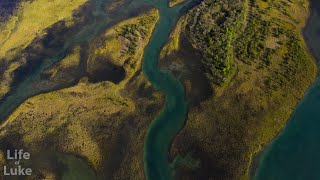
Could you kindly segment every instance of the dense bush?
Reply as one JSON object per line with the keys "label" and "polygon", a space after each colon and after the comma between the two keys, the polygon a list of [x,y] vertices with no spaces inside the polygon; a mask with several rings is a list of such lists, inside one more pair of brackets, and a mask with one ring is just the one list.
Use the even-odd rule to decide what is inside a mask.
{"label": "dense bush", "polygon": [[308,59],[307,55],[303,46],[300,39],[296,37],[295,33],[293,31],[287,30],[285,33],[288,39],[286,43],[287,49],[288,47],[288,51],[284,56],[284,60],[280,65],[281,69],[275,72],[275,74],[270,77],[267,81],[267,85],[271,90],[275,91],[280,89],[288,85],[289,84],[298,84],[297,79],[300,74],[301,77],[301,72],[305,72],[306,71],[305,67],[307,66],[305,60]]}
{"label": "dense bush", "polygon": [[203,57],[202,62],[206,70],[207,77],[213,82],[218,84],[222,82],[230,72],[234,59],[234,42],[238,35],[242,30],[244,19],[244,1],[238,0],[239,1],[229,0],[224,1],[212,0],[205,0],[196,8],[194,8],[187,18],[186,32],[193,47],[200,51],[200,52]]}
{"label": "dense bush", "polygon": [[[257,59],[261,58],[265,50],[265,41],[269,33],[270,29],[270,22],[269,22],[262,20],[261,15],[257,14],[252,14],[248,20],[248,23],[246,28],[243,34],[237,39],[236,48],[236,57],[240,60],[244,62],[249,64],[253,61]],[[268,56],[268,52],[265,56],[266,57]]]}
{"label": "dense bush", "polygon": [[134,55],[138,47],[138,45],[139,39],[143,39],[144,38],[148,35],[148,31],[150,24],[153,24],[150,22],[155,22],[157,17],[153,16],[147,16],[149,17],[141,18],[137,24],[128,24],[123,27],[122,30],[121,36],[129,40],[130,44],[129,42],[127,53],[130,55]]}

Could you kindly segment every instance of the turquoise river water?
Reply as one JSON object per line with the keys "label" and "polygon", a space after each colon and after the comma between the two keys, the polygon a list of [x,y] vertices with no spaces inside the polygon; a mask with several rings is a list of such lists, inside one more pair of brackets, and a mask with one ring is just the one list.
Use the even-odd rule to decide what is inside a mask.
{"label": "turquoise river water", "polygon": [[164,1],[154,0],[153,3],[160,12],[160,19],[156,26],[152,37],[149,43],[145,49],[145,52],[143,60],[143,70],[149,80],[155,88],[163,92],[166,96],[166,100],[165,107],[156,119],[151,124],[146,137],[144,151],[145,171],[146,179],[151,180],[168,180],[173,179],[173,172],[168,161],[168,152],[170,145],[174,138],[183,127],[186,118],[187,108],[187,103],[183,86],[171,73],[159,70],[157,64],[161,48],[167,41],[170,33],[183,11],[187,9],[195,3],[195,1],[189,1],[184,4],[176,6],[173,8],[168,8],[168,1]]}

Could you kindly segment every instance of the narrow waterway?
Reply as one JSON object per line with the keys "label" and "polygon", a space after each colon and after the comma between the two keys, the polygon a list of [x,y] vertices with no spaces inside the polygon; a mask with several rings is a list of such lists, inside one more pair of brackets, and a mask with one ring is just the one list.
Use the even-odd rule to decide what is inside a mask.
{"label": "narrow waterway", "polygon": [[187,110],[187,101],[185,98],[185,94],[183,86],[171,73],[159,70],[158,67],[158,59],[160,54],[160,50],[167,41],[170,34],[181,14],[192,6],[195,5],[196,1],[189,1],[184,4],[172,8],[168,8],[168,1],[153,0],[152,3],[160,12],[160,19],[155,27],[153,35],[149,43],[145,49],[145,52],[143,60],[143,71],[149,80],[155,88],[163,92],[166,96],[166,101],[165,106],[162,111],[151,124],[146,137],[144,151],[145,170],[146,180],[168,180],[173,179],[173,172],[168,161],[168,152],[170,145],[174,138],[183,127],[186,118]]}
{"label": "narrow waterway", "polygon": [[[320,179],[320,109],[320,78],[313,84],[295,110],[285,129],[280,134],[265,150],[261,156],[260,162],[254,178],[256,180],[316,180]],[[310,50],[318,61],[320,60],[320,0],[311,0],[310,11],[311,9],[311,14],[304,31],[304,36]]]}

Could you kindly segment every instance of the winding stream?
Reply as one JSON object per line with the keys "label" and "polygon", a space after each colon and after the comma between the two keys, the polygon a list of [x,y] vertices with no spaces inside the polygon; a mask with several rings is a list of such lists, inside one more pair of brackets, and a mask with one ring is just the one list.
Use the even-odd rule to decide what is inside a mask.
{"label": "winding stream", "polygon": [[158,69],[157,64],[162,46],[166,43],[171,31],[179,18],[182,11],[193,5],[197,1],[190,1],[185,4],[177,6],[173,8],[168,8],[168,1],[152,0],[153,4],[160,12],[160,19],[155,27],[153,35],[149,43],[145,49],[145,52],[143,60],[143,70],[148,79],[153,85],[157,89],[163,92],[166,96],[166,102],[164,108],[160,114],[151,124],[146,137],[144,151],[145,170],[146,180],[168,180],[173,179],[173,169],[171,169],[168,160],[168,151],[171,143],[175,137],[184,125],[187,112],[187,101],[185,98],[185,94],[183,86],[171,73],[162,71]]}
{"label": "winding stream", "polygon": [[[313,84],[297,107],[283,132],[267,147],[263,154],[258,168],[254,178],[256,180],[315,180],[320,179],[320,115],[319,111],[320,105],[320,78]],[[320,0],[311,0],[310,11],[311,9],[311,15],[304,31],[305,38],[308,46],[319,63],[320,60]]]}

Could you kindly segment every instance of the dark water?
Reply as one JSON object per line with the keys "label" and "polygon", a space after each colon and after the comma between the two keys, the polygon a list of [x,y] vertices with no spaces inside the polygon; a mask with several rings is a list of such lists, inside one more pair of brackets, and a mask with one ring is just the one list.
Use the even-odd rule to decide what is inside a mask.
{"label": "dark water", "polygon": [[[296,109],[283,132],[275,139],[269,147],[267,147],[263,154],[254,179],[257,180],[320,180],[320,79],[318,79],[305,95],[300,104],[296,108]],[[310,49],[318,60],[320,60],[320,0],[311,0],[311,11],[312,11],[310,19],[305,29],[304,35]]]}
{"label": "dark water", "polygon": [[17,3],[21,2],[19,1],[21,0],[0,0],[0,22],[4,21],[11,15],[12,15],[16,7]]}

